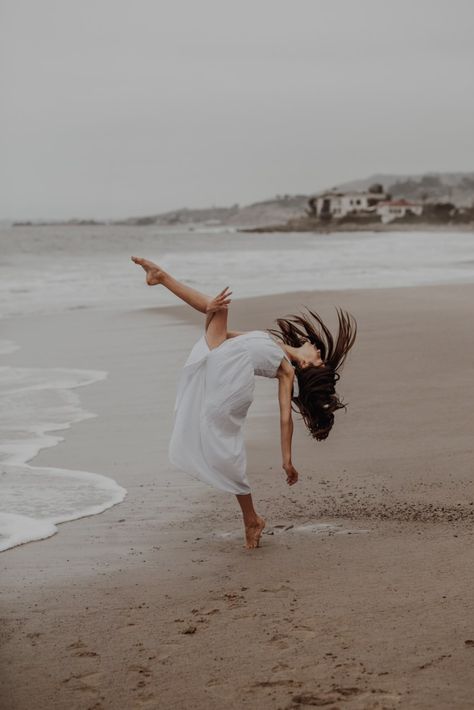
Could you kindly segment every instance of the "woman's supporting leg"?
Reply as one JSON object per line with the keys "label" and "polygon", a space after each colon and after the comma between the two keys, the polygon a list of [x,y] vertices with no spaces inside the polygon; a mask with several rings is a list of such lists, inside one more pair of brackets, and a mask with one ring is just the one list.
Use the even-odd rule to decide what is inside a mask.
{"label": "woman's supporting leg", "polygon": [[265,520],[257,514],[254,508],[251,494],[241,494],[236,496],[242,512],[245,527],[246,545],[247,549],[253,549],[259,546],[260,537],[265,526]]}

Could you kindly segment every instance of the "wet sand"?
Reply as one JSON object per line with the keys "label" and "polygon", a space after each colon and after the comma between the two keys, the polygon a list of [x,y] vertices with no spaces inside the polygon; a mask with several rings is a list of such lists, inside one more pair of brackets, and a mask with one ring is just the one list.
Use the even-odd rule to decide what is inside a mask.
{"label": "wet sand", "polygon": [[221,708],[471,708],[474,689],[474,620],[472,547],[474,526],[473,437],[473,285],[359,291],[300,293],[233,301],[230,328],[245,329],[269,327],[276,316],[293,312],[306,303],[334,323],[333,303],[350,309],[359,321],[359,337],[338,388],[350,405],[341,413],[327,442],[315,443],[296,420],[293,458],[302,482],[289,489],[280,466],[276,381],[259,380],[247,427],[249,474],[258,508],[269,523],[259,550],[245,551],[235,500],[173,470],[166,457],[177,376],[188,351],[201,332],[201,317],[181,307],[125,312],[77,310],[68,314],[3,321],[3,336],[18,343],[22,349],[3,358],[5,364],[76,367],[109,370],[108,379],[80,391],[83,406],[99,416],[72,426],[62,443],[37,455],[35,464],[82,469],[110,475],[128,490],[126,501],[100,515],[62,525],[56,536],[2,553],[1,707],[17,709]]}

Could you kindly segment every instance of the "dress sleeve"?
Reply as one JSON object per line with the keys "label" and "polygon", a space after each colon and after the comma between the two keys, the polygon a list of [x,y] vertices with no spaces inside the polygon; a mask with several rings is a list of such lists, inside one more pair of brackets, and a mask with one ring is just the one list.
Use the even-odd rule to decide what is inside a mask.
{"label": "dress sleeve", "polygon": [[271,337],[271,357],[272,361],[275,366],[275,375],[283,359],[286,359],[291,363],[289,359],[286,354],[278,343],[276,343]]}
{"label": "dress sleeve", "polygon": [[[273,352],[272,356],[275,366],[274,374],[275,376],[283,359],[286,358],[293,368],[293,366],[290,360],[279,344],[270,336],[270,339],[273,347],[272,348]],[[295,376],[293,383],[293,397],[297,397],[299,393],[299,388],[297,379]]]}

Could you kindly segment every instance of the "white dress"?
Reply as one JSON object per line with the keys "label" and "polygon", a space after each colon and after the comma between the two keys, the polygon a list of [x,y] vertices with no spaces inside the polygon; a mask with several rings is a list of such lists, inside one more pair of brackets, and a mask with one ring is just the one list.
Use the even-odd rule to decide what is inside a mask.
{"label": "white dress", "polygon": [[248,409],[254,397],[255,375],[274,378],[283,358],[288,358],[281,347],[267,331],[254,330],[226,340],[216,348],[210,350],[204,335],[194,345],[185,364],[179,380],[174,411],[174,424],[169,447],[169,459],[174,466],[215,487],[234,494],[246,494],[250,492],[246,471],[246,455],[243,432],[243,427]]}

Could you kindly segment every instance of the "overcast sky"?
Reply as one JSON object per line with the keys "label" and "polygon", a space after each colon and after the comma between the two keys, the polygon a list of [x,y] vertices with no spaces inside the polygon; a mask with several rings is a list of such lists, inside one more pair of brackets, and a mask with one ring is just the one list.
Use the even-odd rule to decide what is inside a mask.
{"label": "overcast sky", "polygon": [[0,218],[116,217],[154,213],[183,206],[242,204],[284,193],[307,193],[374,172],[474,171],[474,2],[470,0],[101,0],[0,0],[0,149]]}

